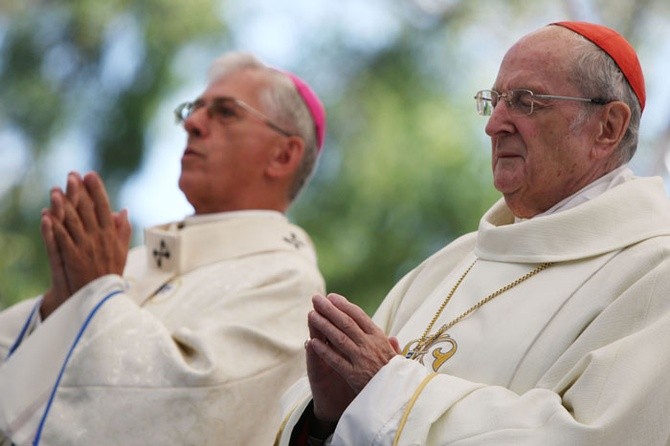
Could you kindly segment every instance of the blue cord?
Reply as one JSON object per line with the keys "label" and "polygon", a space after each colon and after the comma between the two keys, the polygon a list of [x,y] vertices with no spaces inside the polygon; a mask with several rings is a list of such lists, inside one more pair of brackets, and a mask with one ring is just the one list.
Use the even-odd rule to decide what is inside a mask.
{"label": "blue cord", "polygon": [[105,302],[113,296],[122,292],[122,290],[116,290],[105,296],[91,311],[82,325],[64,361],[59,374],[54,385],[40,422],[33,442],[33,446],[38,446],[40,439],[49,411],[54,400],[57,389],[63,376],[68,362],[74,350],[85,330],[95,314]]}
{"label": "blue cord", "polygon": [[11,347],[5,359],[6,362],[9,358],[20,345],[27,331],[30,326],[33,319],[42,302],[42,299],[38,299],[25,323],[24,324],[17,338]]}

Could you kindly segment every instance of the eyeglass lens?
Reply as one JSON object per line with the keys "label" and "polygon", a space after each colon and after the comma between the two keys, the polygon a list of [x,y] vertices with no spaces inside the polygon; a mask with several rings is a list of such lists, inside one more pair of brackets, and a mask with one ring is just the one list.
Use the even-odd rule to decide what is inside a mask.
{"label": "eyeglass lens", "polygon": [[528,90],[512,90],[502,93],[491,90],[482,90],[477,93],[475,97],[478,114],[485,116],[490,116],[497,105],[500,99],[503,99],[510,111],[517,114],[530,115],[533,110],[534,101],[532,92]]}
{"label": "eyeglass lens", "polygon": [[202,101],[191,102],[180,105],[175,112],[178,120],[183,121],[186,119],[198,109],[204,106],[207,110],[209,116],[226,120],[232,118],[238,117],[237,108],[237,104],[233,98],[228,98],[222,97],[220,98],[215,98],[207,105]]}

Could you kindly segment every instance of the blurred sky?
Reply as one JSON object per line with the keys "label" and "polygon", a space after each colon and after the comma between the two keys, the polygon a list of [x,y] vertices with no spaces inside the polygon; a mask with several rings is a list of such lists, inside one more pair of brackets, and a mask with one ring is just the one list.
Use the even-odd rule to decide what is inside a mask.
{"label": "blurred sky", "polygon": [[[336,96],[344,72],[334,63],[317,67],[304,64],[305,48],[327,32],[362,50],[383,48],[397,38],[407,17],[399,14],[401,2],[392,0],[340,0],[333,2],[318,0],[287,0],[281,2],[281,8],[275,0],[229,1],[221,10],[222,20],[231,27],[232,39],[217,49],[186,48],[177,59],[175,68],[185,80],[183,88],[164,100],[152,125],[149,138],[150,148],[145,155],[142,169],[125,185],[120,198],[122,206],[129,208],[133,224],[141,227],[181,218],[193,211],[177,187],[181,156],[185,142],[184,130],[173,124],[172,110],[176,104],[194,98],[205,88],[206,70],[212,59],[222,52],[233,49],[251,51],[268,63],[292,70],[309,81],[327,103],[330,96]],[[474,112],[473,94],[476,90],[491,87],[499,64],[507,48],[522,35],[550,22],[568,19],[560,1],[547,8],[545,2],[510,30],[508,11],[495,9],[496,2],[489,2],[462,32],[457,43],[459,67],[453,67],[464,72],[463,80],[450,99],[462,102],[466,112]],[[644,151],[644,142],[650,140],[668,125],[670,90],[667,74],[670,70],[670,17],[647,17],[646,38],[656,43],[639,48],[639,55],[646,77],[648,101],[642,121],[640,153]],[[77,134],[73,133],[54,143],[55,151],[53,157],[56,166],[64,166],[54,170],[54,181],[60,182],[66,172],[78,166],[85,171],[86,154],[73,148],[86,146],[76,142]],[[127,58],[133,47],[133,33],[117,45],[117,59],[109,65],[129,70],[121,61],[141,60],[141,56]],[[638,174],[659,173],[658,166],[649,166],[654,162],[640,155],[632,167]],[[586,1],[577,3],[580,19],[602,22]],[[427,9],[448,7],[451,0],[416,0]],[[482,129],[482,140],[472,143],[487,149],[486,140]],[[429,15],[415,14],[416,27]],[[0,157],[4,145],[0,139]]]}

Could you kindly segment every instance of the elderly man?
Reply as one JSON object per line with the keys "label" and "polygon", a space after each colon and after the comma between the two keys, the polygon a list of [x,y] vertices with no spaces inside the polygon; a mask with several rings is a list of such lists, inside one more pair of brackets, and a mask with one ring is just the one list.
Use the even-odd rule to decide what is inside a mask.
{"label": "elderly man", "polygon": [[295,75],[270,68],[248,54],[230,53],[213,62],[209,84],[199,98],[178,107],[175,114],[188,133],[179,185],[196,212],[185,220],[148,229],[145,233],[145,245],[128,253],[130,228],[125,211],[112,213],[101,179],[95,174],[69,174],[65,191],[53,189],[50,208],[42,215],[42,230],[52,269],[52,287],[40,298],[21,303],[0,314],[0,419],[0,443],[35,444],[186,445],[270,444],[279,426],[279,398],[287,386],[304,374],[304,338],[308,335],[304,322],[310,307],[310,296],[325,289],[312,244],[302,229],[289,223],[284,213],[309,177],[324,139],[325,117],[323,106],[309,86]]}
{"label": "elderly man", "polygon": [[626,166],[636,148],[638,123],[645,103],[644,79],[635,52],[619,34],[601,25],[562,21],[523,37],[505,55],[492,90],[479,91],[475,97],[479,113],[490,116],[485,132],[491,137],[494,185],[505,196],[482,217],[478,232],[463,236],[429,258],[394,287],[372,319],[340,295],[315,296],[308,321],[311,337],[306,343],[308,380],[295,384],[285,396],[288,412],[280,439],[282,444],[400,445],[667,445],[670,437],[670,352],[670,209],[661,178],[635,178]]}

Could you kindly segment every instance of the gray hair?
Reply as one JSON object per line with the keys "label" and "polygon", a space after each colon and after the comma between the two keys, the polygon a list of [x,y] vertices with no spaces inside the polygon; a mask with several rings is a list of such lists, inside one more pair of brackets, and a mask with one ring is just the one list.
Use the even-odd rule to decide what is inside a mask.
{"label": "gray hair", "polygon": [[234,72],[245,70],[259,70],[267,73],[270,82],[268,87],[263,89],[259,93],[259,98],[266,110],[266,114],[280,126],[301,137],[305,144],[305,151],[300,165],[295,175],[289,191],[289,200],[294,200],[312,175],[316,163],[318,152],[315,124],[308,108],[289,77],[285,74],[264,64],[252,54],[240,52],[230,52],[214,60],[209,70],[209,81],[212,83]]}
{"label": "gray hair", "polygon": [[[574,32],[569,32],[573,39],[575,51],[579,54],[574,62],[574,66],[571,76],[571,82],[578,87],[582,94],[586,97],[602,99],[609,101],[619,100],[627,104],[632,112],[629,125],[619,145],[617,152],[617,166],[629,162],[637,150],[639,128],[641,116],[641,107],[638,99],[622,72],[611,57],[589,40]],[[584,119],[594,110],[593,106],[587,106]]]}

